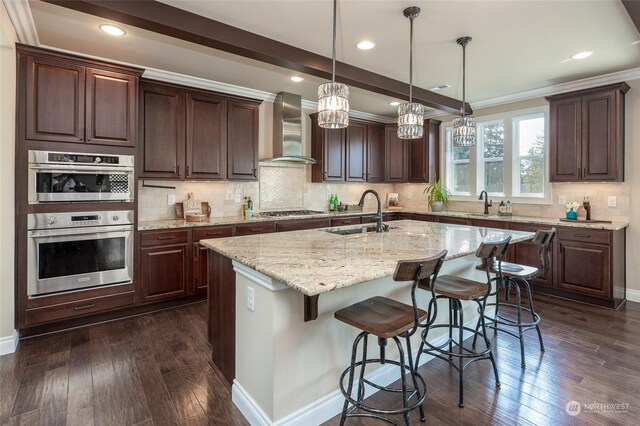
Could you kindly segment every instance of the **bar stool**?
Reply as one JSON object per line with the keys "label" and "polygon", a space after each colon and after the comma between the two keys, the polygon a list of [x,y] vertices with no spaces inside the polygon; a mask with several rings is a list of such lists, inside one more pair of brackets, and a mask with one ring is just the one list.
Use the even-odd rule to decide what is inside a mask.
{"label": "bar stool", "polygon": [[[427,354],[445,361],[459,371],[459,406],[464,408],[464,371],[467,366],[474,362],[484,359],[489,359],[493,367],[497,387],[501,386],[492,347],[487,335],[484,317],[484,310],[486,299],[491,294],[492,282],[497,279],[490,276],[491,266],[495,261],[499,266],[507,251],[511,236],[501,241],[481,243],[475,253],[476,257],[483,259],[483,264],[487,265],[485,272],[487,278],[486,282],[480,282],[460,277],[449,275],[440,276],[436,282],[420,282],[419,288],[430,291],[431,295],[427,311],[427,321],[423,325],[422,339],[415,365],[419,365],[421,354]],[[478,304],[481,331],[464,325],[464,318],[462,301],[472,301]],[[471,348],[464,345],[464,332],[472,333],[475,337],[479,336],[484,339],[486,346],[485,350],[475,351],[475,345]],[[437,318],[438,305],[437,301],[442,299],[447,300],[449,305],[448,324],[434,324]],[[441,328],[448,328],[448,338],[446,342],[436,346],[428,341],[429,332]],[[458,337],[454,339],[454,329],[457,329]],[[458,350],[453,351],[456,345]]]}
{"label": "bar stool", "polygon": [[[535,311],[532,299],[532,294],[529,280],[540,277],[545,275],[550,267],[552,243],[556,233],[556,228],[548,230],[538,230],[531,243],[538,247],[539,267],[534,267],[507,262],[502,262],[500,266],[494,262],[491,266],[491,272],[502,277],[491,296],[496,296],[496,301],[491,303],[485,302],[485,306],[495,306],[494,318],[484,315],[485,320],[491,323],[486,327],[494,329],[494,333],[500,331],[520,339],[521,367],[526,369],[524,342],[524,332],[536,328],[540,345],[540,350],[544,352],[544,345],[539,325],[541,318]],[[529,306],[522,306],[521,290],[520,286],[524,287]],[[523,322],[522,315],[523,311],[528,312],[533,319],[529,322]],[[515,303],[510,303],[510,294],[512,285],[515,291]],[[499,291],[504,288],[504,302],[499,300]],[[501,326],[518,328],[516,333]],[[511,314],[511,318],[501,314],[500,310]],[[476,328],[480,327],[480,320]],[[516,320],[512,319],[515,313]],[[474,347],[476,340],[474,336]]]}
{"label": "bar stool", "polygon": [[[403,415],[406,424],[411,425],[409,411],[419,408],[421,421],[425,421],[423,404],[426,397],[426,384],[413,363],[410,339],[426,316],[426,312],[418,308],[415,294],[418,283],[422,280],[434,283],[447,252],[445,250],[435,256],[421,260],[399,261],[393,276],[394,281],[413,281],[411,288],[412,306],[384,297],[374,297],[339,310],[334,314],[336,319],[362,330],[353,343],[350,366],[340,376],[340,389],[345,398],[340,424],[344,424],[347,417],[369,417],[396,424],[388,415]],[[401,389],[395,389],[378,385],[364,378],[366,365],[371,363],[392,364],[400,367]],[[397,409],[386,409],[373,407],[363,403],[366,384],[379,390],[402,394],[403,406]],[[367,341],[370,334],[377,337],[380,353],[380,358],[367,358]],[[387,339],[393,339],[399,351],[399,361],[387,359],[385,351]],[[355,369],[360,368],[357,384],[357,396],[353,399]],[[358,346],[363,341],[362,360],[356,361]],[[411,375],[412,388],[407,388],[406,373]],[[405,362],[405,350],[400,339],[405,339],[408,366]],[[345,390],[344,380],[348,373],[348,384]],[[365,412],[353,413],[358,408]]]}

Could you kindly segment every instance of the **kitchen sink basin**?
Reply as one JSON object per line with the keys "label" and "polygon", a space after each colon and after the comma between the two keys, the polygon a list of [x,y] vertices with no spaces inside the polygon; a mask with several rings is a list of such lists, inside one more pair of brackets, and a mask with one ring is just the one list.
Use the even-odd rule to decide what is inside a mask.
{"label": "kitchen sink basin", "polygon": [[[338,235],[347,235],[358,234],[363,233],[363,228],[366,228],[366,233],[372,232],[376,233],[376,225],[359,226],[347,228],[335,229],[326,229],[323,231]],[[390,229],[388,225],[383,225],[383,231],[386,232]]]}

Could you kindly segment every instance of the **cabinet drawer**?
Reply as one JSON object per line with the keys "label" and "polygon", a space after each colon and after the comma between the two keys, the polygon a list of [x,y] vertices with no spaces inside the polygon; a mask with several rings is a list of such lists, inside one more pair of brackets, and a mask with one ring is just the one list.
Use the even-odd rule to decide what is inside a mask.
{"label": "cabinet drawer", "polygon": [[236,227],[236,235],[238,236],[258,234],[275,232],[276,227],[275,222],[271,222],[263,224],[252,224],[240,225]]}
{"label": "cabinet drawer", "polygon": [[207,239],[228,237],[232,237],[234,234],[234,226],[227,226],[223,227],[216,227],[201,229],[193,229],[193,242],[197,242],[203,239]]}
{"label": "cabinet drawer", "polygon": [[581,241],[590,243],[607,244],[611,244],[611,232],[604,230],[596,230],[580,228],[573,228],[569,229],[565,228],[558,229],[558,240],[566,240]]}
{"label": "cabinet drawer", "polygon": [[141,246],[144,247],[163,245],[178,243],[184,243],[188,241],[189,237],[189,230],[178,230],[176,231],[168,231],[150,232],[141,234]]}
{"label": "cabinet drawer", "polygon": [[[361,222],[362,224],[375,223],[377,222],[377,215],[373,214],[374,215],[367,215],[361,216]],[[383,214],[383,218],[384,220],[384,216]]]}
{"label": "cabinet drawer", "polygon": [[26,310],[25,319],[26,325],[32,325],[54,321],[69,318],[83,316],[89,314],[108,310],[134,304],[135,299],[135,295],[134,291],[129,291],[112,295],[84,299],[76,301],[64,303]]}
{"label": "cabinet drawer", "polygon": [[362,223],[360,217],[347,217],[343,218],[333,218],[331,221],[331,226],[337,226],[352,225],[358,224]]}
{"label": "cabinet drawer", "polygon": [[429,215],[425,214],[409,214],[403,213],[404,217],[402,218],[407,219],[415,220],[419,221],[436,222],[436,217],[434,216]]}
{"label": "cabinet drawer", "polygon": [[297,220],[293,220],[278,222],[276,223],[276,227],[278,232],[282,232],[299,230],[312,229],[327,227],[331,227],[331,219],[327,218],[325,219]]}
{"label": "cabinet drawer", "polygon": [[465,225],[469,225],[471,224],[471,220],[462,218],[454,217],[438,217],[436,222],[450,224]]}

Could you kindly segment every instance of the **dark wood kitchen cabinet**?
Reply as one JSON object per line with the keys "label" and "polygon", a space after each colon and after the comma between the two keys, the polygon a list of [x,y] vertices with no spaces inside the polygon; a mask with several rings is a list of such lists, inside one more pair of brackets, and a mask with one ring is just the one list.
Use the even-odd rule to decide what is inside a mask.
{"label": "dark wood kitchen cabinet", "polygon": [[602,181],[624,181],[624,95],[630,88],[625,82],[602,87],[548,97],[550,104],[550,182]]}
{"label": "dark wood kitchen cabinet", "polygon": [[317,123],[317,113],[310,115],[312,126],[312,139],[311,143],[312,157],[316,160],[316,164],[312,165],[312,182],[337,181],[345,181],[345,157],[346,135],[345,129],[327,129],[321,128]]}
{"label": "dark wood kitchen cabinet", "polygon": [[141,102],[140,115],[141,119],[140,178],[207,180],[221,180],[226,178],[236,180],[256,179],[258,147],[258,113],[259,103],[228,98],[218,94],[148,81],[144,81],[141,85],[140,96]]}
{"label": "dark wood kitchen cabinet", "polygon": [[393,183],[402,183],[408,181],[408,142],[407,141],[399,139],[397,135],[397,125],[386,125],[385,130],[385,181]]}
{"label": "dark wood kitchen cabinet", "polygon": [[367,182],[380,183],[385,181],[385,129],[383,125],[373,124],[368,124],[367,127],[367,176]]}
{"label": "dark wood kitchen cabinet", "polygon": [[351,120],[350,124],[346,131],[346,181],[384,183],[385,174],[384,167],[385,167],[384,154],[385,153],[384,128],[381,124],[367,123]]}
{"label": "dark wood kitchen cabinet", "polygon": [[202,293],[206,294],[208,286],[207,281],[208,270],[207,253],[208,249],[199,243],[200,240],[229,237],[235,235],[235,228],[232,226],[219,226],[217,227],[211,227],[194,229],[192,239],[193,258],[192,259],[192,285],[190,291],[192,293],[198,294]]}
{"label": "dark wood kitchen cabinet", "polygon": [[79,143],[132,147],[136,145],[137,127],[138,82],[141,70],[86,59],[19,44],[18,51],[19,56],[20,92],[23,105],[19,109],[19,115],[24,114],[25,132],[24,136],[25,140]]}
{"label": "dark wood kitchen cabinet", "polygon": [[405,142],[408,146],[409,153],[408,168],[408,181],[415,183],[435,183],[436,176],[439,172],[439,141],[440,121],[432,119],[428,119],[424,121],[424,133],[422,139],[410,140]]}
{"label": "dark wood kitchen cabinet", "polygon": [[233,100],[228,102],[227,107],[227,178],[235,180],[257,180],[258,139],[258,113],[259,103],[244,101],[237,101]]}
{"label": "dark wood kitchen cabinet", "polygon": [[165,299],[175,298],[187,295],[190,263],[190,246],[188,230],[180,230],[176,231],[161,231],[144,233],[140,235],[140,253],[138,263],[140,267],[140,294],[141,303],[152,302]]}
{"label": "dark wood kitchen cabinet", "polygon": [[[508,254],[508,261],[519,264],[539,268],[541,264],[539,246],[535,245],[529,240],[514,244],[509,247]],[[554,287],[554,278],[553,274],[554,268],[554,260],[556,257],[556,241],[554,240],[551,247],[551,258],[548,263],[548,270],[544,276],[531,280],[534,291],[539,286]],[[528,232],[535,232],[540,229],[550,229],[550,226],[543,227],[540,225],[535,225],[515,223],[508,223],[509,229]],[[475,226],[476,220],[473,221]]]}

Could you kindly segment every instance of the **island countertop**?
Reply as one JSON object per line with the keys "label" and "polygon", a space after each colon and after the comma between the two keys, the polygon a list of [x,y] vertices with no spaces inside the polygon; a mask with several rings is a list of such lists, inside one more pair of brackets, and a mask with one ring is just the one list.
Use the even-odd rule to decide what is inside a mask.
{"label": "island countertop", "polygon": [[530,232],[407,220],[390,222],[390,231],[383,233],[369,232],[365,234],[339,235],[328,232],[339,228],[328,228],[215,239],[201,240],[200,244],[244,265],[295,289],[308,296],[313,296],[342,288],[392,275],[399,260],[426,258],[437,254],[444,249],[448,250],[447,261],[474,253],[480,242],[497,241],[510,236],[513,243],[531,239],[534,234]]}

